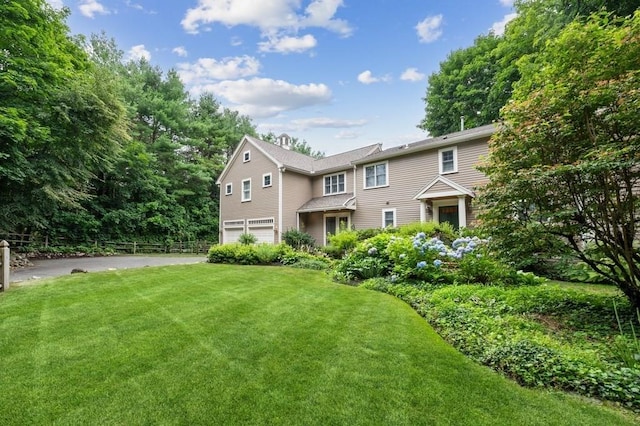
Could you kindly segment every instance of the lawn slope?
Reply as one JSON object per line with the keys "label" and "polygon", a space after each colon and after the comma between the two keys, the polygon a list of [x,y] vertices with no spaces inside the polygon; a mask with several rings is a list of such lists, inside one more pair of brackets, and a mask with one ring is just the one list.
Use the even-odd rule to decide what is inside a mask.
{"label": "lawn slope", "polygon": [[487,425],[601,425],[632,424],[632,420],[601,406],[565,395],[524,389],[471,362],[444,343],[410,307],[390,296],[363,289],[334,284],[321,272],[284,268],[200,264],[75,275],[48,281],[36,286],[15,287],[0,297],[0,388],[4,396],[0,409],[0,424],[284,424],[415,425],[424,424]]}

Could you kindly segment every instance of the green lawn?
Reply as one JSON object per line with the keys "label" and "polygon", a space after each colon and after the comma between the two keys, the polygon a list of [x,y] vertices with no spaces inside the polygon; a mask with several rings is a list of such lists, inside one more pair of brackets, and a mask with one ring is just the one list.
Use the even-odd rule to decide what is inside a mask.
{"label": "green lawn", "polygon": [[155,424],[436,425],[603,425],[634,424],[632,418],[585,400],[562,394],[524,389],[470,361],[443,342],[410,307],[392,296],[359,288],[334,284],[321,272],[284,268],[200,264],[73,275],[31,286],[15,287],[0,296],[0,425],[49,424]]}

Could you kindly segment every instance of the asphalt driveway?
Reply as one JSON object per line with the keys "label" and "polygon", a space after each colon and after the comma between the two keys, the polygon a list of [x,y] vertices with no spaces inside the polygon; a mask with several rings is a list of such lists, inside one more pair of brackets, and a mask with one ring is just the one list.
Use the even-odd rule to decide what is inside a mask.
{"label": "asphalt driveway", "polygon": [[206,261],[206,255],[194,256],[137,256],[116,256],[72,258],[54,259],[32,260],[33,266],[28,267],[11,271],[10,278],[10,283],[25,283],[29,281],[44,278],[50,278],[70,274],[73,269],[81,269],[90,272],[123,269],[138,268],[148,266],[157,266],[200,263]]}

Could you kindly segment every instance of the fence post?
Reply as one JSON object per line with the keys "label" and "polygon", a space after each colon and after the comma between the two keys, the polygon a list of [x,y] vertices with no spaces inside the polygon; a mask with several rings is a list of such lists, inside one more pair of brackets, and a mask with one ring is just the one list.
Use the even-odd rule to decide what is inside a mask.
{"label": "fence post", "polygon": [[0,243],[0,248],[2,263],[2,267],[1,282],[2,286],[1,290],[4,291],[8,290],[10,285],[10,251],[9,244],[3,239]]}
{"label": "fence post", "polygon": [[133,245],[133,252],[134,256],[136,254],[137,244],[134,240]]}

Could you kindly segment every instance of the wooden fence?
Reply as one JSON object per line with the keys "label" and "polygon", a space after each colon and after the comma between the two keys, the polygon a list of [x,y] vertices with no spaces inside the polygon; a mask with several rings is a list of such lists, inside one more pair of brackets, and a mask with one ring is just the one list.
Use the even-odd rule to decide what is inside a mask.
{"label": "wooden fence", "polygon": [[111,249],[118,253],[128,253],[132,254],[145,253],[193,253],[198,254],[207,252],[209,248],[213,243],[205,240],[187,241],[181,241],[170,244],[152,243],[131,241],[129,242],[101,241],[81,242],[62,239],[54,241],[45,236],[29,234],[7,233],[0,233],[0,239],[7,241],[12,248],[17,249],[31,245],[43,247],[56,246],[66,246],[81,245],[104,249]]}

